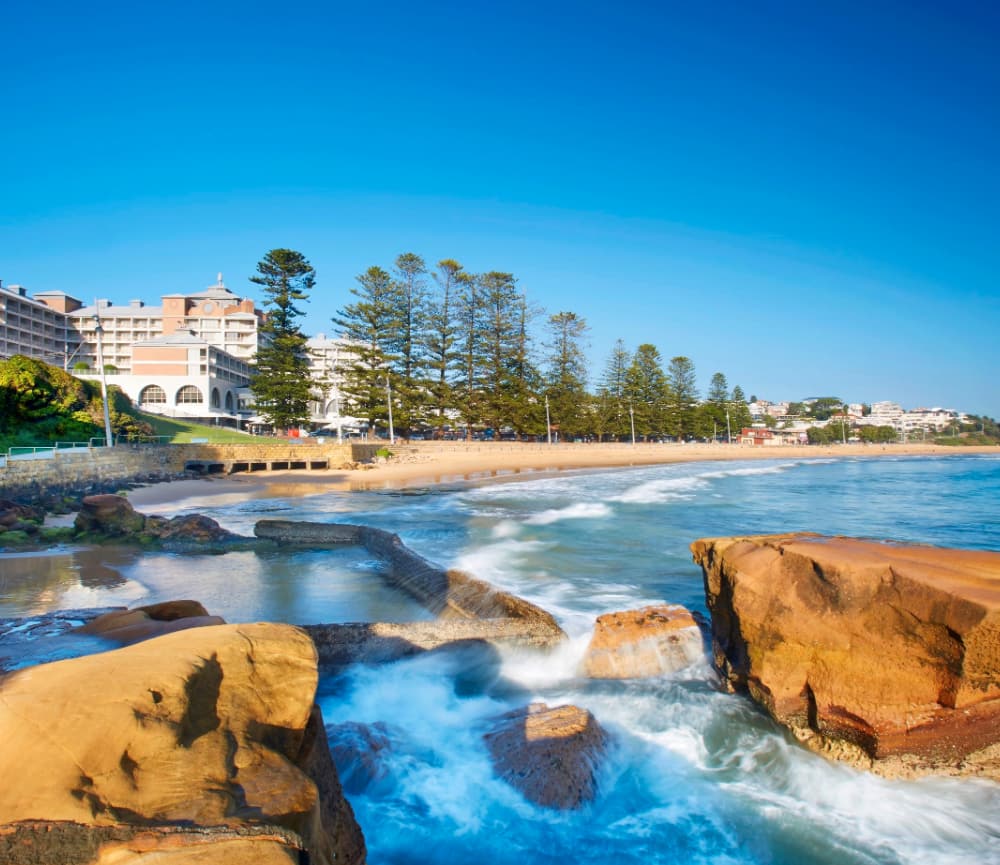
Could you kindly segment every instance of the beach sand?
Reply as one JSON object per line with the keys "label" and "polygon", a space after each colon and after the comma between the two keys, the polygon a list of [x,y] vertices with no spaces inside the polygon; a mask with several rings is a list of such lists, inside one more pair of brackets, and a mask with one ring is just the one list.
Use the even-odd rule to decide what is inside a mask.
{"label": "beach sand", "polygon": [[795,446],[760,447],[718,444],[578,444],[536,445],[509,443],[426,443],[394,446],[394,456],[386,462],[351,470],[291,471],[259,472],[168,482],[130,491],[128,498],[137,510],[148,512],[158,505],[184,500],[187,507],[195,506],[203,497],[215,505],[252,498],[291,497],[338,491],[434,486],[444,484],[511,479],[530,474],[698,461],[776,459],[880,458],[906,456],[959,456],[982,453],[1000,455],[1000,447],[978,447],[958,448],[926,444]]}

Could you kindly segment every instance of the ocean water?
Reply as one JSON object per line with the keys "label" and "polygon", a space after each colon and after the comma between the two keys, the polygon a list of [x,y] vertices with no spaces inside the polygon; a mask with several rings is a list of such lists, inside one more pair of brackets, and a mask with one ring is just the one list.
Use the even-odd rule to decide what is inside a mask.
{"label": "ocean water", "polygon": [[[397,532],[417,551],[442,564],[460,567],[550,609],[570,635],[569,644],[552,656],[472,650],[424,656],[378,667],[357,667],[321,682],[319,699],[328,724],[377,723],[385,742],[366,774],[359,763],[340,766],[374,863],[518,863],[580,862],[788,864],[1000,863],[1000,784],[939,779],[895,782],[830,763],[802,749],[743,698],[720,693],[707,662],[670,676],[621,682],[591,682],[576,673],[595,616],[665,600],[705,612],[701,573],[687,547],[697,537],[804,530],[1000,551],[1000,457],[958,456],[939,459],[909,458],[703,463],[550,475],[432,490],[382,491],[228,503],[215,508],[204,498],[197,507],[235,531],[250,533],[256,520],[269,516],[372,524]],[[30,576],[39,557],[0,557],[0,617],[61,607],[195,597],[232,621],[265,618],[296,622],[412,619],[426,615],[380,581],[379,566],[360,551],[186,556],[108,550],[57,552]],[[534,807],[492,774],[482,736],[495,716],[532,700],[587,707],[612,736],[596,800],[577,812],[557,813]],[[158,511],[171,515],[188,509],[184,501]]]}

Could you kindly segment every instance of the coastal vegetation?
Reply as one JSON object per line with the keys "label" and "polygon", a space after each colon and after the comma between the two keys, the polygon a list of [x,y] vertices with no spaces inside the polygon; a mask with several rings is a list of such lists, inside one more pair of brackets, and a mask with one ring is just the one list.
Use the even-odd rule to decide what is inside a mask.
{"label": "coastal vegetation", "polygon": [[[3,450],[18,446],[29,446],[53,442],[87,442],[92,438],[103,437],[103,420],[100,387],[96,383],[75,378],[68,372],[28,357],[17,355],[0,362],[0,446]],[[124,437],[152,436],[153,430],[139,415],[128,397],[113,385],[108,391],[110,419],[114,435]]]}

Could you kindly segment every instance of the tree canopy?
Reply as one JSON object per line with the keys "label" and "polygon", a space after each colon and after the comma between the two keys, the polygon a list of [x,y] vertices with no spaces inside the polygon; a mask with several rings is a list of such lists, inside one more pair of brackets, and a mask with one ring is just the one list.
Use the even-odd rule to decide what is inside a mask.
{"label": "tree canopy", "polygon": [[312,395],[306,338],[297,322],[302,313],[295,303],[307,300],[315,281],[315,271],[303,255],[296,251],[281,248],[272,250],[257,264],[257,274],[249,280],[263,288],[265,320],[259,328],[264,340],[256,355],[257,372],[250,385],[257,411],[278,429],[286,429],[304,424],[309,416],[308,405]]}

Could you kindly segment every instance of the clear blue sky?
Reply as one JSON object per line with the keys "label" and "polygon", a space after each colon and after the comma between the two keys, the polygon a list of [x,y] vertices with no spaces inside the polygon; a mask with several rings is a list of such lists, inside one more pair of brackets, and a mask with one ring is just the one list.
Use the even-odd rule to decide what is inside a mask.
{"label": "clear blue sky", "polygon": [[703,389],[717,369],[750,393],[774,400],[831,394],[853,401],[896,399],[908,407],[942,405],[999,417],[1000,250],[1000,5],[982,2],[694,3],[534,2],[224,3],[8,3],[0,15],[0,278],[29,288],[124,301],[201,289],[221,270],[232,289],[258,298],[247,278],[268,248],[300,249],[318,270],[304,329],[327,332],[358,272],[412,250],[431,261],[454,256],[473,271],[508,270],[547,311],[573,310],[590,322],[590,352],[599,373],[616,338],[693,358]]}

